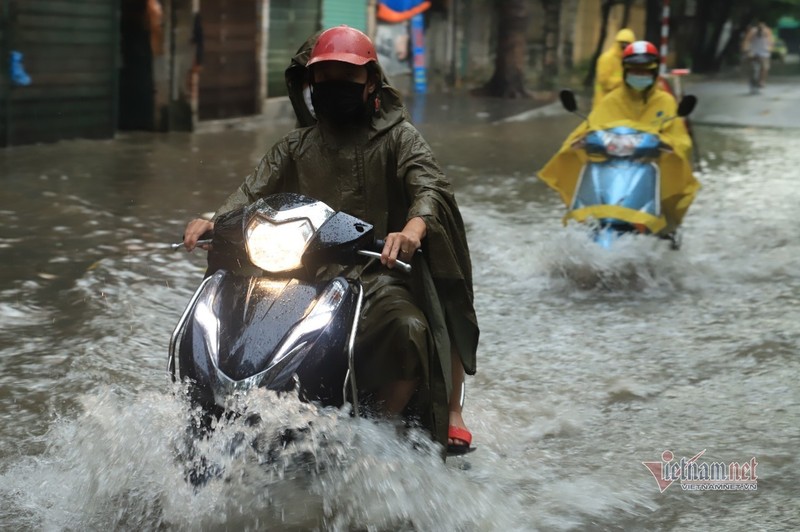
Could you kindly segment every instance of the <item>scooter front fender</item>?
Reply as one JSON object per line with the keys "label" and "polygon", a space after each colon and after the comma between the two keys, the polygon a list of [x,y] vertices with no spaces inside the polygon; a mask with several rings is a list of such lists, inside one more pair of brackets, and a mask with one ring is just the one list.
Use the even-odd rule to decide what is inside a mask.
{"label": "scooter front fender", "polygon": [[342,387],[347,371],[347,346],[353,330],[358,292],[352,284],[343,278],[316,284],[293,279],[278,279],[262,277],[240,277],[225,271],[218,271],[199,288],[176,335],[180,344],[178,356],[180,378],[192,381],[195,397],[204,403],[215,403],[222,407],[231,394],[260,386],[276,390],[286,390],[293,387],[296,375],[300,382],[300,393],[304,398],[330,404],[343,403]]}

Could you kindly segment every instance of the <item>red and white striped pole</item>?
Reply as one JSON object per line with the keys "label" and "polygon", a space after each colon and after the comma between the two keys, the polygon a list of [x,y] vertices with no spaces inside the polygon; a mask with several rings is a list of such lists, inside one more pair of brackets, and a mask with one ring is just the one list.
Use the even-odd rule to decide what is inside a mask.
{"label": "red and white striped pole", "polygon": [[661,34],[660,53],[661,57],[660,62],[660,69],[659,71],[662,76],[667,73],[667,65],[666,63],[668,51],[669,25],[670,21],[670,0],[663,0]]}

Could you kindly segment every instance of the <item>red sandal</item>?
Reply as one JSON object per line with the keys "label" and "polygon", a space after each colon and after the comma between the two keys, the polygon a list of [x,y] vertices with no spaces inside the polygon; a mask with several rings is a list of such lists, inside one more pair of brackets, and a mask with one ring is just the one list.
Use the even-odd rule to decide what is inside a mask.
{"label": "red sandal", "polygon": [[448,455],[462,455],[476,450],[471,446],[472,438],[472,434],[466,429],[460,428],[453,425],[448,426],[448,438],[450,439],[457,440],[464,443],[448,444],[447,449]]}

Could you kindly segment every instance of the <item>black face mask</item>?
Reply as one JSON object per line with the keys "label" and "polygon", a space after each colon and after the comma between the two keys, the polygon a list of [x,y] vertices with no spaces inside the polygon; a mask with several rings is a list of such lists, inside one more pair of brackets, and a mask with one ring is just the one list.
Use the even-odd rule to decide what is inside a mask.
{"label": "black face mask", "polygon": [[363,99],[365,84],[347,81],[324,81],[313,83],[312,88],[311,99],[316,115],[329,124],[335,126],[353,125],[364,122],[367,116],[365,103]]}

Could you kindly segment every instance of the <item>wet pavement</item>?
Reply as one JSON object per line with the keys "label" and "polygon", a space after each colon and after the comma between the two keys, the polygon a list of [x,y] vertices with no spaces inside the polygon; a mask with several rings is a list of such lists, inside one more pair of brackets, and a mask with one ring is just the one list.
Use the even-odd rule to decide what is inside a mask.
{"label": "wet pavement", "polygon": [[[467,90],[426,94],[407,94],[403,98],[412,122],[418,125],[433,124],[449,124],[456,125],[489,124],[506,121],[526,120],[538,115],[540,110],[547,114],[562,114],[560,106],[556,101],[557,96],[554,92],[537,94],[537,98],[509,100],[471,96]],[[232,130],[251,130],[264,128],[276,122],[290,124],[294,121],[294,115],[288,96],[269,100],[262,115],[244,118],[201,122],[198,130],[205,133]]]}
{"label": "wet pavement", "polygon": [[[188,484],[185,429],[193,414],[180,388],[169,386],[165,372],[168,337],[204,271],[204,256],[167,251],[190,217],[215,208],[290,126],[291,120],[249,120],[194,134],[126,134],[109,141],[75,141],[0,150],[0,254],[0,528],[10,530],[669,530],[794,530],[800,528],[797,443],[800,439],[800,325],[800,277],[795,218],[800,192],[795,179],[800,153],[784,130],[699,125],[695,131],[702,149],[699,178],[704,187],[686,218],[683,248],[678,253],[646,237],[631,239],[610,252],[594,245],[580,227],[561,225],[562,203],[535,175],[580,119],[553,106],[449,96],[431,96],[412,113],[454,185],[467,229],[474,267],[476,308],[482,331],[477,376],[468,380],[466,414],[478,451],[443,464],[428,446],[399,439],[392,424],[360,422],[342,412],[317,410],[292,398],[255,392],[247,405],[265,415],[260,429],[232,421],[202,444],[205,455],[223,472],[200,490]],[[677,483],[662,492],[644,462],[660,462],[668,451],[688,459],[702,451],[706,462],[759,462],[757,491],[690,492]],[[310,438],[269,454],[235,442],[267,439],[288,425],[306,427]],[[701,97],[695,120],[728,93],[692,86]],[[772,100],[769,114],[743,113],[750,118],[784,113],[782,97]]]}
{"label": "wet pavement", "polygon": [[800,76],[776,76],[769,79],[766,87],[762,88],[758,94],[751,94],[750,89],[745,80],[708,80],[700,83],[691,81],[691,76],[685,86],[685,92],[696,95],[700,101],[691,118],[693,122],[698,124],[743,127],[800,128]]}

